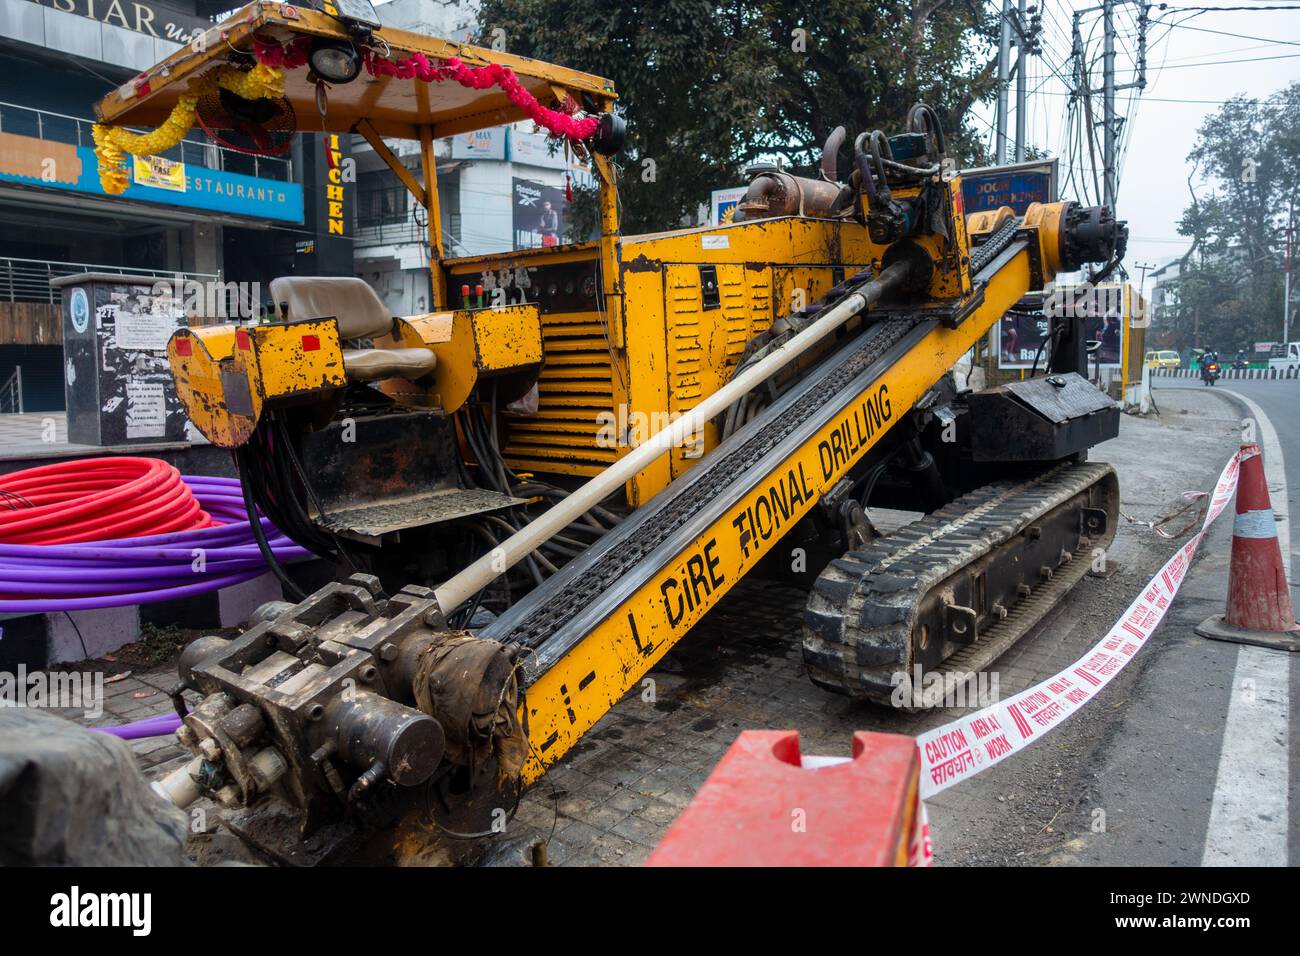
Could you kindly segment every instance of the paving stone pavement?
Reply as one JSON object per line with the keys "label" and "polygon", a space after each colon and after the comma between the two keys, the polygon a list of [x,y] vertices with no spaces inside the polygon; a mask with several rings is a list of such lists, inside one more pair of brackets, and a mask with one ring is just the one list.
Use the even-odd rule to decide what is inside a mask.
{"label": "paving stone pavement", "polygon": [[19,445],[35,445],[51,442],[62,444],[67,444],[67,428],[66,411],[50,411],[48,412],[31,412],[19,414],[0,414],[0,446]]}

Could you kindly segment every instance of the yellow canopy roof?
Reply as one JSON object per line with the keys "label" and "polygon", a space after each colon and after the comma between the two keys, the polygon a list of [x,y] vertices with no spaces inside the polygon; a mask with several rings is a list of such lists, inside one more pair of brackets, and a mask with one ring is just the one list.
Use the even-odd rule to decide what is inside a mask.
{"label": "yellow canopy roof", "polygon": [[[286,70],[285,94],[294,107],[300,131],[346,132],[365,119],[380,136],[417,139],[419,126],[432,125],[434,138],[510,123],[526,118],[524,112],[509,102],[501,88],[469,89],[452,80],[439,82],[372,76],[365,70],[351,83],[328,86],[328,110],[323,120],[317,108],[316,85],[308,81],[309,68]],[[253,51],[253,34],[286,45],[298,37],[349,39],[349,32],[340,20],[317,11],[275,2],[253,2],[213,27],[200,51],[188,45],[95,104],[99,120],[117,126],[153,128],[165,121],[178,100],[198,78]],[[601,109],[616,97],[612,84],[605,79],[532,59],[387,27],[374,30],[377,46],[387,43],[392,59],[403,59],[420,52],[435,63],[453,56],[474,67],[495,63],[510,67],[523,85],[541,104],[556,107],[567,92],[580,101],[584,92],[594,98]]]}

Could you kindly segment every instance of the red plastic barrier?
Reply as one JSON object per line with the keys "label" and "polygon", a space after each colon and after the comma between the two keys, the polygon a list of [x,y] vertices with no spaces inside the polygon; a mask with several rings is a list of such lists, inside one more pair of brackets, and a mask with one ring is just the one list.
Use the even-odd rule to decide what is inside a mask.
{"label": "red plastic barrier", "polygon": [[857,731],[853,738],[853,760],[814,769],[803,766],[797,731],[749,731],[741,734],[649,858],[647,866],[907,866],[918,806],[919,760],[914,737]]}

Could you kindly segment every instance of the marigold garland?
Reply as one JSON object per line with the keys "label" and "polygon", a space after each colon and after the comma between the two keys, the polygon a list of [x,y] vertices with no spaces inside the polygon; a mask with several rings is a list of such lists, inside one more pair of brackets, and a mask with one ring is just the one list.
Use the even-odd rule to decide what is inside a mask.
{"label": "marigold garland", "polygon": [[[286,46],[254,36],[255,67],[247,72],[229,66],[199,79],[198,92],[181,95],[165,122],[150,133],[138,134],[120,128],[96,124],[92,129],[101,185],[107,194],[119,195],[130,185],[125,155],[157,155],[177,146],[194,124],[198,96],[219,86],[247,100],[284,96],[284,70],[306,66],[311,39],[301,37]],[[373,76],[393,76],[404,79],[417,78],[425,82],[454,81],[468,88],[482,90],[496,85],[503,90],[510,101],[549,133],[580,141],[596,134],[600,121],[594,117],[579,118],[543,106],[521,83],[512,69],[499,63],[473,68],[454,57],[446,59],[441,66],[433,66],[424,54],[416,53],[404,60],[388,60],[367,49],[364,54],[365,69]]]}
{"label": "marigold garland", "polygon": [[253,36],[254,55],[259,62],[271,67],[286,69],[296,69],[306,65],[309,61],[309,54],[313,42],[311,37],[303,36],[298,37],[283,46],[275,40]]}
{"label": "marigold garland", "polygon": [[217,88],[223,88],[245,99],[254,100],[284,96],[284,72],[276,67],[260,62],[247,72],[228,67],[201,78],[198,83],[199,93],[187,93],[180,96],[167,119],[152,132],[136,134],[122,128],[96,124],[92,129],[101,186],[108,195],[121,195],[130,183],[125,154],[136,156],[157,155],[176,147],[193,126],[199,95]]}

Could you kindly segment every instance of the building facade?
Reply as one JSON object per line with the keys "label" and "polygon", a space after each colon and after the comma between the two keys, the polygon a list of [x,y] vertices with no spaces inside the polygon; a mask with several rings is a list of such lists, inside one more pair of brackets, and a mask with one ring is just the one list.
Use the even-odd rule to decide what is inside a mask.
{"label": "building facade", "polygon": [[[528,122],[468,133],[434,142],[445,257],[468,257],[578,239],[567,220],[572,192],[595,184],[592,178]],[[356,274],[369,282],[396,314],[416,314],[430,308],[429,256],[424,210],[416,205],[395,175],[359,135],[351,143],[357,163],[358,193],[354,253]],[[376,7],[385,25],[462,42],[477,32],[477,1],[395,0]],[[385,143],[420,180],[418,143],[388,139]]]}
{"label": "building facade", "polygon": [[[154,279],[179,277],[239,287],[241,318],[271,306],[268,283],[278,275],[358,275],[370,282],[396,314],[420,313],[431,307],[425,213],[361,136],[300,134],[281,156],[253,156],[225,147],[198,130],[161,157],[133,158],[126,193],[108,196],[100,186],[93,151],[93,106],[104,94],[160,61],[231,11],[234,0],[0,0],[0,412],[57,410],[65,406],[59,295],[50,280],[81,272],[109,272]],[[529,122],[440,140],[436,144],[445,256],[465,257],[574,240],[569,211],[572,192],[594,183]],[[467,41],[477,28],[477,0],[394,0],[377,6],[384,23],[431,35]],[[418,144],[393,140],[388,144],[420,178]],[[355,169],[356,175],[340,181],[340,168]]]}
{"label": "building facade", "polygon": [[[237,283],[248,301],[277,274],[348,272],[351,260],[351,239],[328,232],[323,186],[329,162],[322,136],[299,136],[282,156],[253,156],[222,147],[197,130],[164,156],[133,159],[126,193],[107,196],[99,183],[93,148],[93,104],[117,85],[165,58],[231,8],[230,0],[0,0],[0,386],[21,366],[23,408],[30,412],[64,407],[58,294],[48,283],[58,276],[90,271]],[[265,302],[241,301],[239,312],[255,313]]]}

